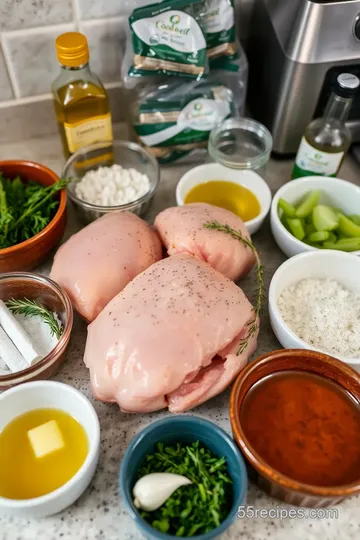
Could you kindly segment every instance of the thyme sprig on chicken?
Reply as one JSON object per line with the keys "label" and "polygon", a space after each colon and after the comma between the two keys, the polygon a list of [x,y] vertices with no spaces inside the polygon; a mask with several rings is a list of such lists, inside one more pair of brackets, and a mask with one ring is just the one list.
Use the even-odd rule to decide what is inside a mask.
{"label": "thyme sprig on chicken", "polygon": [[229,235],[233,238],[242,242],[245,246],[251,250],[254,255],[256,262],[255,270],[257,283],[256,298],[255,304],[253,307],[254,317],[247,323],[248,331],[246,337],[241,340],[237,351],[237,355],[242,354],[246,349],[250,340],[256,333],[259,327],[259,317],[261,313],[263,303],[265,299],[265,288],[263,274],[264,276],[264,268],[261,263],[260,257],[258,251],[250,240],[244,236],[240,230],[236,230],[227,225],[220,224],[217,220],[203,224],[205,228],[219,231]]}

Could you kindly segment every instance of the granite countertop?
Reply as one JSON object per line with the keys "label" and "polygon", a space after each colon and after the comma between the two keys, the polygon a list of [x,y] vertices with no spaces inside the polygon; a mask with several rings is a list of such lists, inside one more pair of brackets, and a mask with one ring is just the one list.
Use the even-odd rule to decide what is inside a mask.
{"label": "granite countertop", "polygon": [[[66,361],[60,368],[54,379],[76,387],[91,399],[99,416],[101,428],[101,454],[96,474],[90,486],[74,505],[60,514],[40,520],[22,520],[10,517],[0,519],[0,540],[68,540],[77,538],[83,540],[140,540],[141,536],[125,511],[118,490],[118,477],[119,467],[126,448],[135,434],[149,423],[168,414],[164,412],[132,415],[121,413],[116,405],[97,402],[91,397],[88,372],[82,360],[86,336],[86,324],[76,316]],[[239,519],[223,538],[229,540],[264,540],[271,538],[278,540],[339,540],[354,540],[360,538],[360,497],[354,497],[337,506],[338,517],[319,519],[249,518]],[[58,136],[34,139],[18,143],[0,145],[0,159],[27,159],[40,162],[60,173],[63,165],[62,152]],[[267,288],[274,272],[285,259],[272,238],[268,220],[252,239],[262,254],[262,260],[265,267],[265,279]],[[163,169],[160,184],[149,219],[151,223],[158,211],[175,204],[175,186],[181,175],[191,167],[182,165]],[[229,390],[194,410],[194,414],[210,419],[231,433],[228,412]],[[268,167],[267,179],[273,193],[288,180],[293,161],[271,160]],[[290,508],[279,501],[270,498],[254,486],[250,485],[247,503],[257,509],[271,509]],[[262,318],[257,355],[279,348],[279,344],[271,331],[267,310]],[[343,164],[340,177],[360,184],[359,167],[349,156]],[[80,224],[70,208],[65,239],[79,229]],[[242,282],[243,289],[251,299],[254,282],[251,276]],[[48,273],[51,263],[51,257],[38,271],[42,273]],[[120,126],[117,130],[117,136],[124,135]]]}

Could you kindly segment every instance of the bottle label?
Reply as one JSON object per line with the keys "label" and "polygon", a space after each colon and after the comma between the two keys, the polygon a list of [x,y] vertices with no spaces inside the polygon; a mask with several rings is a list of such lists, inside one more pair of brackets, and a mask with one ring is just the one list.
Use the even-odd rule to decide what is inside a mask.
{"label": "bottle label", "polygon": [[304,137],[303,137],[300,144],[295,163],[300,169],[317,174],[327,176],[335,175],[339,168],[345,152],[330,153],[318,150],[310,145]]}
{"label": "bottle label", "polygon": [[110,112],[91,119],[70,124],[68,123],[64,123],[64,128],[68,146],[70,153],[74,153],[81,148],[92,144],[96,142],[103,141],[111,142],[113,138],[112,129],[111,116]]}

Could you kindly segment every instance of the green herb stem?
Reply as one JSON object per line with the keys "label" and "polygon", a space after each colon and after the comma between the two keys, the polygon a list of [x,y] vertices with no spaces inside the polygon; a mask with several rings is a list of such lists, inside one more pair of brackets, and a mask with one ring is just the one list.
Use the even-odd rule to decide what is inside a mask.
{"label": "green herb stem", "polygon": [[26,218],[32,214],[34,214],[58,191],[65,188],[70,180],[62,179],[44,189],[45,193],[47,190],[47,195],[42,199],[34,205],[30,205],[23,213],[15,223],[10,226],[9,231],[13,229],[23,222]]}
{"label": "green herb stem", "polygon": [[12,298],[6,302],[6,306],[15,314],[21,314],[27,316],[39,316],[43,319],[44,323],[48,324],[50,328],[51,335],[55,335],[59,340],[63,332],[63,330],[55,316],[53,312],[41,305],[33,301],[26,298],[22,300]]}
{"label": "green herb stem", "polygon": [[237,355],[242,354],[248,346],[251,339],[256,333],[259,327],[259,317],[261,313],[263,303],[265,299],[264,268],[261,263],[259,253],[251,241],[243,235],[241,231],[233,229],[227,225],[223,225],[216,221],[211,222],[204,223],[205,228],[219,231],[229,235],[233,238],[243,243],[246,247],[250,249],[254,256],[256,261],[256,267],[255,265],[257,283],[256,300],[253,308],[254,316],[247,325],[248,329],[246,337],[241,340],[237,351]]}

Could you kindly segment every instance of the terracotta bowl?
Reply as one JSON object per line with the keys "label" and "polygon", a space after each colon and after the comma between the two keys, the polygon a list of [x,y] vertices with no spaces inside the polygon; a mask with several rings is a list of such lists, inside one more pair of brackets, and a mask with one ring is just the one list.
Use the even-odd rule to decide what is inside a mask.
{"label": "terracotta bowl", "polygon": [[[62,190],[59,195],[60,203],[57,212],[52,220],[41,232],[27,240],[9,248],[0,249],[0,273],[5,272],[28,270],[32,269],[39,265],[44,260],[51,249],[59,244],[65,230],[66,218],[66,203],[67,199],[66,190]],[[48,186],[56,182],[59,178],[55,173],[45,166],[29,161],[13,160],[15,161],[0,161],[0,172],[4,177],[13,179],[20,176],[23,181],[33,180],[45,186]]]}
{"label": "terracotta bowl", "polygon": [[64,330],[55,348],[44,358],[32,366],[24,370],[18,372],[0,376],[0,392],[24,382],[48,378],[56,371],[59,366],[65,359],[65,353],[69,343],[73,322],[73,310],[71,302],[67,294],[58,284],[46,277],[35,273],[15,272],[0,275],[0,299],[5,302],[11,298],[26,298],[37,301],[58,314],[63,326]]}
{"label": "terracotta bowl", "polygon": [[348,485],[329,487],[321,487],[304,484],[285,476],[267,464],[257,452],[253,449],[244,432],[240,418],[240,410],[245,396],[252,386],[267,376],[278,372],[292,370],[314,373],[336,382],[350,393],[356,400],[360,401],[360,374],[342,362],[319,352],[307,350],[287,349],[272,352],[258,358],[247,366],[238,377],[233,387],[230,399],[230,418],[234,438],[247,461],[249,472],[249,476],[259,487],[272,496],[293,505],[309,507],[327,507],[338,503],[345,498],[360,492],[360,481]]}

